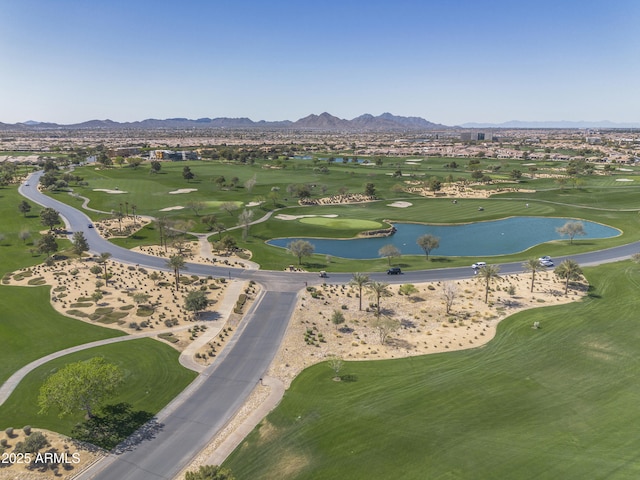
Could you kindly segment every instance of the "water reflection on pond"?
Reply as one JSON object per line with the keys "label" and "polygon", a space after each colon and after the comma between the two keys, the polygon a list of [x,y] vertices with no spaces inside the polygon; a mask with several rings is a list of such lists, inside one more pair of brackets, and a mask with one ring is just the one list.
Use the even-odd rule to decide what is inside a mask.
{"label": "water reflection on pond", "polygon": [[[304,238],[314,245],[316,253],[354,259],[379,258],[378,250],[384,245],[393,244],[405,255],[425,254],[416,243],[417,238],[425,234],[430,234],[440,238],[440,247],[430,253],[439,256],[487,256],[511,254],[525,250],[535,245],[564,238],[555,229],[574,219],[560,218],[528,217],[513,217],[507,219],[458,225],[435,225],[396,223],[397,232],[393,236],[377,238],[361,238],[344,240],[312,238]],[[586,234],[575,239],[593,239],[614,237],[620,234],[619,230],[597,223],[582,220]],[[286,248],[287,244],[301,237],[271,239],[268,244]]]}

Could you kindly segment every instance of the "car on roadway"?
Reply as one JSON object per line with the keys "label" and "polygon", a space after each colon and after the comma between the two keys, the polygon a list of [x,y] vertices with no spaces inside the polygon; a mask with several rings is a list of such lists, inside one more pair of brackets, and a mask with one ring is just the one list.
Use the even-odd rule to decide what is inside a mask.
{"label": "car on roadway", "polygon": [[552,261],[552,258],[549,256],[543,256],[538,259],[540,262],[545,261]]}
{"label": "car on roadway", "polygon": [[94,228],[93,224],[88,224],[88,228],[92,229],[93,228]]}
{"label": "car on roadway", "polygon": [[484,267],[487,265],[486,262],[480,261],[480,262],[473,263],[471,267],[475,270],[479,269],[480,268]]}
{"label": "car on roadway", "polygon": [[29,186],[29,184],[30,183],[26,182],[25,181],[24,186]]}
{"label": "car on roadway", "polygon": [[402,273],[401,268],[397,267],[392,267],[387,270],[387,274],[390,275],[395,275],[400,274]]}
{"label": "car on roadway", "polygon": [[554,266],[554,262],[551,260],[547,260],[539,259],[539,262],[541,266],[548,267],[552,267]]}

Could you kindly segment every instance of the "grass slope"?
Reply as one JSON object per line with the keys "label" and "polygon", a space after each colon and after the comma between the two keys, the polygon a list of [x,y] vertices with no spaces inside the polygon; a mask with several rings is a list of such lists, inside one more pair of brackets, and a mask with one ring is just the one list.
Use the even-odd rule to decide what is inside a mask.
{"label": "grass slope", "polygon": [[[579,303],[523,312],[502,322],[495,339],[485,347],[474,350],[388,361],[348,363],[342,372],[356,381],[334,383],[330,369],[324,363],[307,369],[294,382],[279,407],[267,417],[225,463],[239,479],[312,479],[347,478],[351,479],[538,478],[637,478],[640,473],[638,434],[640,386],[637,382],[639,326],[636,315],[640,268],[628,261],[587,270],[593,290],[589,298]],[[542,322],[540,331],[530,328],[534,321]]]}
{"label": "grass slope", "polygon": [[0,286],[0,298],[2,302],[2,317],[0,321],[0,342],[2,346],[2,362],[0,362],[0,384],[21,367],[37,359],[54,352],[77,345],[122,335],[124,332],[99,327],[66,317],[56,312],[50,305],[49,287],[41,287],[35,288]]}
{"label": "grass slope", "polygon": [[155,414],[178,394],[195,378],[196,374],[182,367],[178,362],[179,351],[152,339],[139,339],[95,348],[66,356],[52,361],[28,374],[6,402],[0,408],[0,428],[30,426],[48,429],[69,435],[74,425],[83,420],[83,412],[60,419],[54,410],[45,415],[38,415],[37,398],[40,386],[48,376],[66,364],[84,360],[101,355],[106,361],[120,366],[125,371],[125,383],[120,389],[121,393],[106,403],[113,404],[124,402],[131,404],[134,410],[142,410]]}

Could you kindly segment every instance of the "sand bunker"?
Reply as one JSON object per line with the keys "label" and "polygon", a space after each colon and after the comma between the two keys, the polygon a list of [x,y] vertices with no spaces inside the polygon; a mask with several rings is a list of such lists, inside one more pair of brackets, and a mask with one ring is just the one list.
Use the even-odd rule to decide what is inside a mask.
{"label": "sand bunker", "polygon": [[125,191],[106,189],[93,189],[93,191],[103,192],[111,194],[122,194],[129,193]]}
{"label": "sand bunker", "polygon": [[617,182],[630,182],[634,181],[633,179],[623,178],[619,179],[616,179]]}
{"label": "sand bunker", "polygon": [[389,204],[386,206],[401,208],[406,208],[413,205],[412,203],[404,201],[397,201],[390,204]]}
{"label": "sand bunker", "polygon": [[186,207],[182,206],[173,206],[171,207],[167,207],[159,210],[159,211],[164,212],[178,210],[184,209]]}
{"label": "sand bunker", "polygon": [[255,202],[250,202],[246,204],[247,207],[251,207],[258,206],[264,203],[264,201],[259,201],[257,202],[253,201]]}
{"label": "sand bunker", "polygon": [[283,214],[279,214],[274,217],[274,218],[282,220],[295,220],[303,218],[317,217],[334,218],[338,217],[338,215],[337,214],[315,215],[293,215]]}
{"label": "sand bunker", "polygon": [[199,190],[196,188],[182,188],[184,189],[180,189],[173,191],[167,192],[170,194],[178,194],[189,193]]}

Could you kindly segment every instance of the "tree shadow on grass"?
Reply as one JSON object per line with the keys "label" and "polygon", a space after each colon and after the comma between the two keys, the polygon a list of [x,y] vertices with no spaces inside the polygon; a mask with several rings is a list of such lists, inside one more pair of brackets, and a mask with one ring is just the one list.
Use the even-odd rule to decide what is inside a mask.
{"label": "tree shadow on grass", "polygon": [[595,286],[589,285],[587,289],[587,294],[589,298],[599,299],[603,297],[600,294],[596,293],[595,294],[596,290]]}
{"label": "tree shadow on grass", "polygon": [[73,438],[96,445],[107,450],[114,449],[114,453],[119,454],[132,449],[138,444],[145,440],[152,439],[162,429],[163,425],[157,422],[152,413],[144,411],[134,411],[129,403],[120,403],[118,404],[105,406],[100,413],[80,424],[76,425],[72,431]]}
{"label": "tree shadow on grass", "polygon": [[356,375],[350,374],[339,375],[340,381],[349,383],[356,382],[358,378]]}
{"label": "tree shadow on grass", "polygon": [[430,257],[429,260],[430,262],[443,264],[444,263],[451,263],[452,261],[450,258],[446,257]]}

